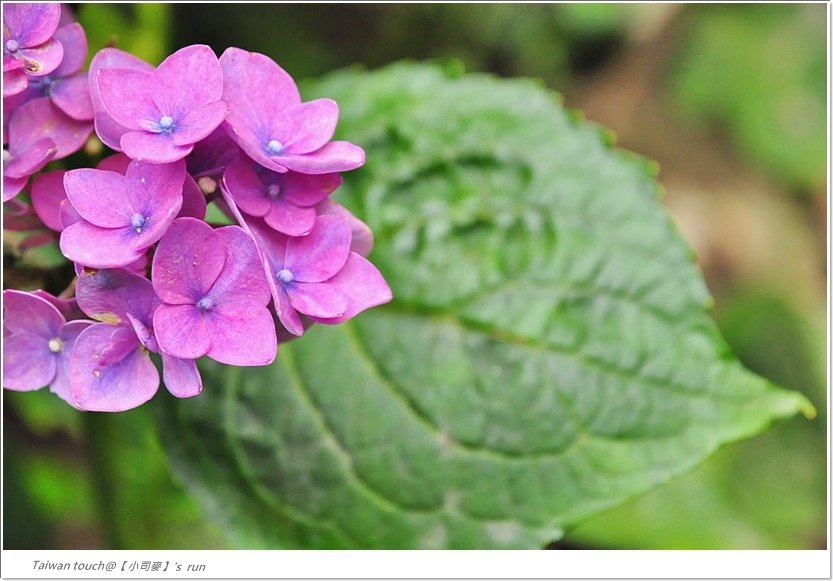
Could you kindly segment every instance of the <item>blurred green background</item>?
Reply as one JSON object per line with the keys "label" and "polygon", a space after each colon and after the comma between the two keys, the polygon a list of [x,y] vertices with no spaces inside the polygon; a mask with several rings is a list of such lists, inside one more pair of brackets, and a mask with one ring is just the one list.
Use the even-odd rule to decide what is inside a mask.
{"label": "blurred green background", "polygon": [[[488,71],[505,77],[534,76],[565,96],[565,105],[614,130],[620,146],[659,161],[666,206],[693,247],[716,301],[713,314],[730,344],[746,366],[786,388],[803,391],[820,412],[814,422],[798,419],[778,425],[762,436],[722,449],[693,473],[586,522],[551,548],[702,548],[753,549],[826,547],[826,240],[826,5],[818,4],[362,5],[193,4],[117,5],[72,5],[90,40],[91,51],[113,44],[157,64],[176,47],[207,42],[218,54],[231,45],[268,54],[297,79],[317,77],[339,67],[357,64],[372,68],[400,59],[459,59],[469,71]],[[4,391],[4,548],[228,548],[222,532],[203,519],[198,508],[172,478],[153,427],[151,406],[114,416],[77,413],[48,392],[18,393]],[[39,264],[39,255],[19,256],[4,247],[4,263],[36,286],[52,284],[52,279],[26,267]]]}

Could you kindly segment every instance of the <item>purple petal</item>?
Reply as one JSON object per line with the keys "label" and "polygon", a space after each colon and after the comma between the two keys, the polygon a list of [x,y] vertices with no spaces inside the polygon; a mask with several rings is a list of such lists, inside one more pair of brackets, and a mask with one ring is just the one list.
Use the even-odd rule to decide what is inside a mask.
{"label": "purple petal", "polygon": [[342,316],[346,310],[348,305],[346,297],[342,294],[341,290],[328,282],[318,283],[310,283],[296,282],[287,286],[286,290],[290,303],[295,310],[312,317],[329,318]]}
{"label": "purple petal", "polygon": [[125,154],[136,160],[140,160],[156,164],[165,164],[182,159],[193,150],[193,145],[181,146],[175,145],[170,134],[162,133],[153,133],[145,131],[131,131],[122,135],[120,142],[121,147]]}
{"label": "purple petal", "polygon": [[363,165],[365,161],[365,154],[363,149],[351,143],[342,141],[332,141],[317,151],[303,155],[287,155],[269,158],[284,168],[301,173],[318,174],[341,172],[355,169]]}
{"label": "purple petal", "polygon": [[18,333],[4,338],[3,369],[3,386],[8,389],[19,391],[27,391],[39,389],[49,384],[55,377],[58,362],[55,354],[51,352],[48,344],[49,340],[41,336],[28,333]]}
{"label": "purple petal", "polygon": [[288,332],[294,335],[299,336],[303,335],[305,328],[295,308],[291,305],[290,300],[285,290],[281,287],[277,287],[274,297],[275,310],[281,323]]}
{"label": "purple petal", "polygon": [[75,223],[83,220],[83,219],[68,199],[61,202],[59,208],[59,219],[62,230]]}
{"label": "purple petal", "polygon": [[123,267],[140,258],[145,250],[135,248],[135,232],[129,227],[117,229],[101,228],[83,220],[67,226],[62,232],[59,243],[61,251],[68,259],[93,268],[116,268]]}
{"label": "purple petal", "polygon": [[310,233],[316,222],[316,212],[314,208],[299,207],[285,200],[279,199],[272,202],[269,211],[264,217],[265,222],[271,227],[284,234],[295,237],[304,236]]}
{"label": "purple petal", "polygon": [[357,218],[343,206],[331,200],[326,200],[316,206],[317,212],[321,215],[332,215],[341,216],[347,219],[350,224],[352,236],[350,250],[359,254],[365,257],[369,255],[372,250],[374,242],[373,234],[370,228],[362,221]]}
{"label": "purple petal", "polygon": [[3,8],[3,15],[5,34],[5,38],[13,38],[19,42],[20,46],[27,47],[36,46],[46,42],[55,34],[61,15],[61,8],[59,4],[35,3],[4,3]]}
{"label": "purple petal", "polygon": [[96,226],[107,228],[118,228],[130,225],[133,212],[129,206],[125,191],[126,186],[124,177],[114,172],[84,168],[66,172],[63,179],[63,185],[67,197],[82,218]]}
{"label": "purple petal", "polygon": [[102,367],[113,365],[121,361],[139,347],[140,343],[136,334],[130,327],[124,326],[117,326],[111,335],[109,344],[100,351],[98,359],[98,365]]}
{"label": "purple petal", "polygon": [[206,328],[211,341],[211,348],[206,355],[220,362],[230,365],[249,366],[266,365],[274,361],[277,350],[277,341],[273,319],[268,309],[261,303],[243,300],[220,304],[205,312],[204,319]]}
{"label": "purple petal", "polygon": [[127,156],[121,153],[117,153],[103,159],[97,164],[96,169],[115,172],[123,176],[126,175],[128,167],[133,160]]}
{"label": "purple petal", "polygon": [[149,351],[155,353],[159,353],[159,348],[154,335],[152,333],[152,329],[147,325],[152,325],[152,318],[149,324],[144,323],[129,313],[127,313],[127,319],[140,343]]}
{"label": "purple petal", "polygon": [[[30,293],[45,300],[57,308],[63,317],[67,320],[71,319],[73,314],[73,308],[70,302],[59,298],[44,290],[39,289],[32,291]],[[82,312],[80,316],[84,316]]]}
{"label": "purple petal", "polygon": [[176,397],[181,398],[193,397],[200,393],[202,389],[202,383],[199,371],[193,359],[183,359],[172,357],[162,352],[163,376],[163,383],[170,393]]}
{"label": "purple petal", "polygon": [[180,210],[182,203],[182,192],[185,176],[185,164],[182,160],[170,164],[158,165],[136,161],[129,164],[125,177],[127,199],[131,213],[139,213],[147,218],[148,222],[143,232],[155,242],[164,232]]}
{"label": "purple petal", "polygon": [[111,344],[113,335],[119,331],[112,326],[104,323],[99,323],[90,326],[81,332],[76,341],[70,361],[70,377],[73,401],[79,408],[89,411],[122,411],[137,407],[152,398],[158,388],[159,382],[158,372],[145,351],[139,348],[135,348],[117,362],[104,366],[99,365],[100,356]]}
{"label": "purple petal", "polygon": [[28,181],[28,175],[21,178],[11,178],[5,175],[3,177],[3,201],[4,203],[14,198],[18,193],[24,189]]}
{"label": "purple petal", "polygon": [[341,176],[337,173],[314,175],[291,172],[279,174],[281,197],[298,206],[309,207],[317,204],[324,200],[343,183]]}
{"label": "purple petal", "polygon": [[[60,64],[53,72],[53,77],[57,78],[68,77],[80,71],[84,64],[86,59],[88,47],[85,33],[81,25],[76,22],[59,27],[55,32],[54,36],[61,44],[63,48],[63,58]],[[88,118],[92,119],[92,115]]]}
{"label": "purple petal", "polygon": [[4,330],[14,334],[19,333],[26,333],[40,336],[47,340],[58,336],[61,328],[66,322],[58,309],[48,301],[36,295],[12,289],[3,290],[3,320]]}
{"label": "purple petal", "polygon": [[155,294],[151,282],[142,276],[124,269],[101,269],[93,271],[84,271],[78,278],[76,293],[78,304],[87,316],[101,322],[130,325],[128,315],[131,315],[146,326],[152,327],[152,318],[154,310],[161,302]]}
{"label": "purple petal", "polygon": [[267,196],[264,186],[250,161],[240,159],[229,165],[223,175],[223,183],[228,193],[234,200],[240,209],[253,216],[264,216],[269,210],[271,202]]}
{"label": "purple petal", "polygon": [[20,49],[15,53],[15,57],[21,60],[24,64],[26,73],[31,76],[43,76],[52,73],[60,64],[63,58],[63,48],[60,42],[54,39],[50,39],[42,44],[35,46]]}
{"label": "purple petal", "polygon": [[182,206],[177,217],[192,217],[201,220],[205,219],[206,211],[206,199],[193,177],[186,173],[184,184],[182,190]]}
{"label": "purple petal", "polygon": [[250,133],[259,127],[271,127],[271,121],[285,109],[301,102],[300,96],[293,78],[267,56],[257,53],[251,53],[238,48],[231,47],[226,50],[220,58],[224,83],[223,98],[229,105],[229,124],[241,133]]}
{"label": "purple petal", "polygon": [[50,390],[71,405],[75,406],[72,397],[69,375],[69,365],[75,342],[82,331],[91,325],[93,322],[77,320],[69,322],[62,327],[59,338],[63,344],[62,348],[57,359],[57,365],[55,377],[50,385]]}
{"label": "purple petal", "polygon": [[189,112],[177,124],[172,133],[172,140],[174,144],[182,146],[193,144],[207,137],[223,122],[227,107],[224,101],[213,101]]}
{"label": "purple petal", "polygon": [[55,170],[38,175],[33,181],[30,193],[34,210],[43,223],[52,230],[59,232],[63,229],[60,218],[60,203],[68,199],[63,185],[63,181],[66,170]]}
{"label": "purple petal", "polygon": [[91,121],[95,118],[91,100],[87,72],[79,72],[72,76],[67,77],[53,83],[50,91],[50,95],[53,102],[59,109],[71,118],[81,121]]}
{"label": "purple petal", "polygon": [[288,239],[285,262],[284,266],[291,272],[295,280],[301,282],[315,283],[324,281],[332,277],[345,265],[349,252],[351,233],[349,224],[346,219],[335,216],[319,216],[312,230],[307,236]]}
{"label": "purple petal", "polygon": [[23,63],[15,58],[10,54],[4,51],[3,58],[3,69],[4,73],[16,70],[20,70],[24,67]]}
{"label": "purple petal", "polygon": [[202,311],[193,304],[172,305],[162,304],[156,309],[153,319],[153,326],[159,346],[162,352],[174,357],[188,359],[195,359],[206,354],[211,346],[211,342],[204,321]]}
{"label": "purple petal", "polygon": [[183,117],[190,111],[209,103],[221,100],[223,91],[223,78],[220,64],[212,49],[206,45],[191,45],[178,50],[163,61],[158,67],[154,75],[153,97],[159,108],[164,114],[172,116],[176,119]]}
{"label": "purple petal", "polygon": [[58,148],[54,159],[60,159],[77,151],[85,144],[92,130],[92,125],[88,122],[77,121],[68,116],[55,106],[48,97],[44,97],[31,100],[20,106],[12,117],[9,128],[9,151],[15,156],[39,140],[46,138],[51,139]]}
{"label": "purple petal", "polygon": [[328,283],[337,288],[347,300],[347,307],[342,316],[331,318],[322,318],[314,316],[316,321],[326,324],[336,324],[344,322],[366,309],[390,302],[392,298],[392,293],[388,285],[376,267],[357,253],[351,252],[345,266]]}
{"label": "purple petal", "polygon": [[97,81],[100,98],[105,111],[118,123],[128,129],[133,130],[141,129],[140,121],[149,120],[158,121],[162,114],[152,98],[153,74],[142,70],[121,68],[108,68],[99,71]]}
{"label": "purple petal", "polygon": [[142,71],[147,73],[151,73],[155,70],[153,66],[133,55],[124,51],[114,48],[107,47],[97,52],[92,59],[89,69],[90,90],[94,108],[96,112],[102,111],[104,107],[100,97],[98,72],[104,69],[132,69]]}
{"label": "purple petal", "polygon": [[41,169],[47,163],[56,156],[58,149],[54,142],[48,138],[44,138],[32,144],[27,148],[15,155],[13,154],[11,158],[4,166],[4,177],[7,176],[13,180],[25,178]]}
{"label": "purple petal", "polygon": [[94,120],[94,125],[95,131],[100,140],[107,146],[116,151],[121,151],[121,146],[120,144],[121,136],[129,130],[116,122],[104,112],[96,112]]}
{"label": "purple petal", "polygon": [[216,249],[224,248],[226,254],[223,268],[207,295],[217,303],[244,301],[265,305],[268,301],[270,294],[266,282],[261,261],[251,235],[238,226],[227,226],[215,230],[213,242]]}
{"label": "purple petal", "polygon": [[222,124],[203,140],[196,144],[192,153],[186,160],[189,173],[196,178],[206,175],[218,175],[222,173],[225,167],[238,158],[239,154],[239,147],[228,135]]}
{"label": "purple petal", "polygon": [[22,68],[18,69],[3,71],[3,97],[5,98],[22,93],[28,86],[28,79]]}
{"label": "purple petal", "polygon": [[305,154],[318,150],[331,140],[336,127],[339,112],[337,103],[330,99],[319,99],[313,101],[302,103],[287,109],[278,117],[273,120],[272,132],[276,133],[275,137],[281,140],[286,154]]}
{"label": "purple petal", "polygon": [[203,221],[192,218],[177,218],[171,225],[158,244],[153,261],[153,287],[160,298],[167,303],[193,305],[207,293],[216,280],[222,269],[225,261],[225,251],[217,245],[213,229]]}

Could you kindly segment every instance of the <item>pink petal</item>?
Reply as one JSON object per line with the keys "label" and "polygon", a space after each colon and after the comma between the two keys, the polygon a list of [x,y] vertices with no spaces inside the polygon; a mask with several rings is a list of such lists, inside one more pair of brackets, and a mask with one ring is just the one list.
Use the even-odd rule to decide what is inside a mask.
{"label": "pink petal", "polygon": [[129,227],[118,229],[101,228],[85,221],[80,221],[68,226],[62,231],[59,244],[61,251],[68,259],[93,268],[114,268],[123,267],[140,258],[144,251],[134,249],[134,230]]}
{"label": "pink petal", "polygon": [[316,321],[327,324],[336,324],[341,323],[353,317],[357,314],[369,308],[384,304],[392,300],[392,293],[388,285],[376,267],[357,253],[351,252],[345,266],[328,283],[339,289],[342,294],[347,300],[347,307],[342,316],[331,318],[315,318]]}
{"label": "pink petal", "polygon": [[335,275],[344,265],[347,259],[349,252],[351,233],[348,220],[335,216],[319,216],[311,232],[307,236],[289,239],[287,247],[284,267],[291,272],[295,280],[300,282],[315,283],[324,281]]}
{"label": "pink petal", "polygon": [[18,290],[8,289],[3,291],[3,320],[4,332],[15,333],[26,333],[40,336],[46,339],[57,337],[65,321],[59,310],[48,301],[36,295]]}
{"label": "pink petal", "polygon": [[277,350],[277,341],[273,319],[268,309],[262,304],[245,300],[219,304],[212,309],[205,312],[204,320],[211,342],[211,348],[206,355],[220,362],[230,365],[249,366],[266,365],[274,361]]}
{"label": "pink petal", "polygon": [[102,159],[97,165],[96,169],[115,172],[123,176],[126,175],[128,167],[132,161],[132,159],[122,153],[118,153]]}
{"label": "pink petal", "polygon": [[63,326],[59,337],[63,344],[63,347],[57,359],[57,367],[55,377],[50,384],[50,390],[72,406],[75,406],[72,397],[71,387],[69,375],[69,369],[71,357],[75,342],[82,331],[91,325],[92,321],[84,321],[79,320],[69,322]]}
{"label": "pink petal", "polygon": [[357,218],[343,206],[331,200],[326,200],[316,206],[317,212],[321,215],[333,215],[345,217],[350,224],[352,236],[350,250],[359,254],[365,257],[369,255],[372,250],[374,242],[373,233],[367,224]]}
{"label": "pink petal", "polygon": [[316,212],[314,208],[305,208],[294,205],[285,200],[279,199],[272,202],[269,211],[264,217],[265,222],[274,229],[286,235],[295,237],[308,235],[316,223]]}
{"label": "pink petal", "polygon": [[211,343],[201,310],[193,304],[172,305],[162,304],[156,309],[153,319],[153,327],[160,348],[162,352],[174,357],[188,359],[195,359],[206,354],[209,350]]}
{"label": "pink petal", "polygon": [[130,212],[138,212],[151,218],[147,225],[149,229],[155,225],[167,227],[179,211],[182,203],[182,192],[185,176],[185,162],[181,160],[169,164],[159,165],[137,161],[132,162],[128,167],[125,177],[125,186]]}
{"label": "pink petal", "polygon": [[238,48],[230,47],[220,56],[224,85],[223,98],[229,104],[230,124],[236,128],[239,122],[248,127],[259,125],[270,128],[272,119],[285,109],[301,102],[300,96],[293,78],[270,58],[258,53],[251,53]]}
{"label": "pink petal", "polygon": [[271,129],[275,134],[274,138],[281,139],[286,154],[305,154],[318,150],[331,140],[336,127],[339,112],[337,103],[330,99],[319,99],[313,101],[302,103],[287,109],[278,117],[274,119]]}
{"label": "pink petal", "polygon": [[26,102],[17,109],[12,117],[9,127],[9,151],[15,156],[39,140],[51,139],[57,148],[54,159],[61,159],[79,150],[86,142],[92,130],[92,125],[88,122],[77,121],[68,116],[55,106],[47,96]]}
{"label": "pink petal", "polygon": [[60,42],[54,39],[50,39],[42,44],[21,49],[15,53],[15,57],[21,60],[24,64],[26,73],[31,76],[43,76],[52,73],[62,61],[64,51]]}
{"label": "pink petal", "polygon": [[308,316],[324,318],[341,317],[345,312],[348,305],[347,300],[340,289],[326,282],[322,283],[308,283],[299,282],[288,285],[286,290],[290,303],[294,309]]}
{"label": "pink petal", "polygon": [[59,219],[62,230],[70,225],[83,220],[83,219],[68,199],[61,202],[59,208]]}
{"label": "pink petal", "polygon": [[97,81],[100,98],[106,112],[118,123],[131,130],[141,130],[141,121],[148,120],[158,121],[162,115],[152,98],[153,74],[135,69],[113,68],[99,70]]}
{"label": "pink petal", "polygon": [[152,314],[160,302],[153,289],[151,282],[142,276],[124,269],[100,269],[92,271],[84,271],[79,275],[76,290],[76,295],[79,306],[87,316],[96,320],[112,324],[130,325],[129,314],[146,326],[152,326]]}
{"label": "pink petal", "polygon": [[176,397],[181,398],[193,397],[200,393],[202,389],[202,383],[199,371],[193,359],[183,359],[172,357],[162,352],[163,376],[163,383],[170,393]]}
{"label": "pink petal", "polygon": [[310,207],[317,204],[324,200],[343,183],[341,176],[337,173],[314,175],[289,172],[280,175],[281,197],[298,206]]}
{"label": "pink petal", "polygon": [[223,175],[223,183],[228,193],[234,200],[240,209],[253,216],[263,216],[269,211],[270,201],[266,194],[264,186],[254,169],[252,163],[247,160],[237,160],[228,166]]}
{"label": "pink petal", "polygon": [[212,49],[206,45],[192,45],[183,48],[170,55],[158,67],[154,75],[153,97],[160,111],[175,118],[180,118],[192,110],[209,103],[221,100],[223,91],[223,79],[221,67]]}
{"label": "pink petal", "polygon": [[95,118],[91,100],[87,72],[80,72],[72,76],[61,79],[53,83],[50,91],[50,95],[53,102],[63,113],[76,120],[83,121],[91,121]]}
{"label": "pink petal", "polygon": [[55,170],[38,175],[33,181],[30,193],[34,210],[43,223],[52,230],[59,232],[63,229],[60,219],[60,203],[68,199],[63,184],[65,170]]}
{"label": "pink petal", "polygon": [[88,47],[85,33],[81,25],[76,22],[59,27],[56,31],[54,36],[61,44],[63,48],[63,58],[60,64],[53,72],[53,77],[57,78],[68,77],[80,71],[84,64],[86,59]]}
{"label": "pink petal", "polygon": [[177,217],[192,217],[201,220],[205,219],[206,211],[206,199],[193,177],[186,173],[182,193],[182,206]]}
{"label": "pink petal", "polygon": [[252,236],[238,226],[225,226],[214,231],[214,249],[225,249],[225,260],[223,268],[216,281],[209,292],[209,296],[218,303],[224,303],[228,300],[251,302],[264,305],[268,302],[270,293],[266,283],[261,262]]}
{"label": "pink petal", "polygon": [[101,367],[113,365],[121,361],[133,351],[139,348],[140,343],[136,334],[130,327],[124,326],[117,326],[110,336],[109,344],[99,352],[97,364]]}
{"label": "pink petal", "polygon": [[83,168],[66,172],[63,178],[63,185],[66,196],[80,215],[93,225],[105,228],[118,228],[130,225],[133,212],[128,205],[128,201],[126,193],[126,185],[124,177],[114,172]]}
{"label": "pink petal", "polygon": [[3,74],[3,97],[5,98],[22,93],[28,86],[28,79],[22,68],[17,68],[19,69],[4,71]]}
{"label": "pink petal", "polygon": [[150,163],[161,164],[177,161],[188,155],[193,149],[193,145],[181,146],[174,144],[170,134],[163,133],[153,133],[145,131],[131,131],[122,135],[120,142],[121,147],[125,154],[136,160],[146,161]]}
{"label": "pink petal", "polygon": [[[13,154],[11,158],[4,166],[4,176],[13,179],[11,180],[25,178],[41,169],[47,163],[56,156],[58,149],[54,142],[48,138],[44,138],[30,145],[16,155]],[[20,149],[16,146],[15,151]]]}
{"label": "pink petal", "polygon": [[76,341],[70,361],[69,371],[73,401],[79,408],[89,411],[104,411],[108,412],[123,411],[134,408],[150,400],[159,387],[159,375],[148,354],[141,349],[136,348],[117,362],[106,366],[98,365],[101,354],[111,343],[111,339],[116,331],[113,326],[103,323],[92,325],[81,332]]}
{"label": "pink petal", "polygon": [[92,102],[96,112],[102,111],[104,108],[100,97],[98,72],[103,69],[134,69],[148,73],[152,73],[155,70],[153,66],[133,55],[124,51],[115,48],[107,47],[97,52],[92,59],[89,69],[90,89]]}
{"label": "pink petal", "polygon": [[365,161],[365,155],[363,149],[351,143],[342,141],[333,141],[314,152],[302,155],[294,155],[290,154],[269,158],[284,168],[301,173],[318,174],[341,172],[355,169],[363,165]]}
{"label": "pink petal", "polygon": [[27,47],[36,46],[46,42],[54,35],[59,24],[61,13],[60,4],[44,3],[4,3],[3,8],[4,31],[7,31],[3,38],[13,38],[19,42],[21,46]]}
{"label": "pink petal", "polygon": [[224,101],[213,101],[189,112],[177,123],[171,135],[173,143],[180,146],[193,144],[207,137],[223,122],[226,114],[227,107]]}
{"label": "pink petal", "polygon": [[217,245],[214,230],[203,221],[192,218],[177,218],[171,225],[158,244],[153,261],[153,287],[160,298],[167,303],[193,305],[205,296],[216,280],[222,269],[225,261],[225,252]]}
{"label": "pink petal", "polygon": [[55,376],[57,367],[57,357],[50,350],[48,344],[49,340],[41,336],[28,333],[18,333],[4,338],[3,369],[3,387],[9,389],[17,391],[27,391],[39,389],[49,384]]}
{"label": "pink petal", "polygon": [[275,292],[274,299],[275,309],[280,322],[288,332],[294,335],[299,336],[303,335],[305,328],[295,308],[291,305],[290,300],[286,292],[282,287],[278,287]]}
{"label": "pink petal", "polygon": [[104,112],[96,112],[94,120],[94,125],[95,131],[101,141],[107,146],[116,151],[121,151],[120,141],[123,134],[130,130],[119,124]]}
{"label": "pink petal", "polygon": [[3,201],[4,203],[13,199],[18,193],[24,189],[28,181],[28,176],[21,178],[11,178],[5,175],[3,177]]}

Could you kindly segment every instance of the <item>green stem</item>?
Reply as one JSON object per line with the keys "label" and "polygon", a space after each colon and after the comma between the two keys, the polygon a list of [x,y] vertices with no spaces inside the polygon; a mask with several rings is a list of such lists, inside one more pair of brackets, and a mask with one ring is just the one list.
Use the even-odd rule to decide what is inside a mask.
{"label": "green stem", "polygon": [[102,528],[109,549],[122,549],[126,548],[118,523],[118,514],[117,481],[116,466],[118,449],[117,436],[111,417],[105,413],[88,412],[83,414],[85,432],[89,453],[91,479]]}

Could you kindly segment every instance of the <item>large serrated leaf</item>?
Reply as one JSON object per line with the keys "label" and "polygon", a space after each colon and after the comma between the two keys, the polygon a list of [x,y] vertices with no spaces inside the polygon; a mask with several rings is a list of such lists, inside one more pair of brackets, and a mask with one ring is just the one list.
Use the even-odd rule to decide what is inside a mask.
{"label": "large serrated leaf", "polygon": [[242,546],[324,548],[538,548],[583,518],[690,470],[722,444],[760,432],[773,420],[813,409],[800,395],[781,390],[740,367],[705,312],[710,299],[686,245],[656,200],[657,187],[644,160],[610,149],[598,128],[578,121],[555,102],[550,93],[529,81],[503,81],[475,75],[458,78],[437,66],[402,64],[371,73],[346,70],[308,88],[305,97],[330,96],[341,103],[340,134],[367,148],[367,166],[347,177],[339,199],[370,223],[378,239],[372,258],[389,280],[396,300],[340,327],[315,327],[299,340],[281,346],[277,363],[267,368],[232,368],[205,364],[205,393],[193,400],[167,403],[160,427],[176,470],[206,509]]}

